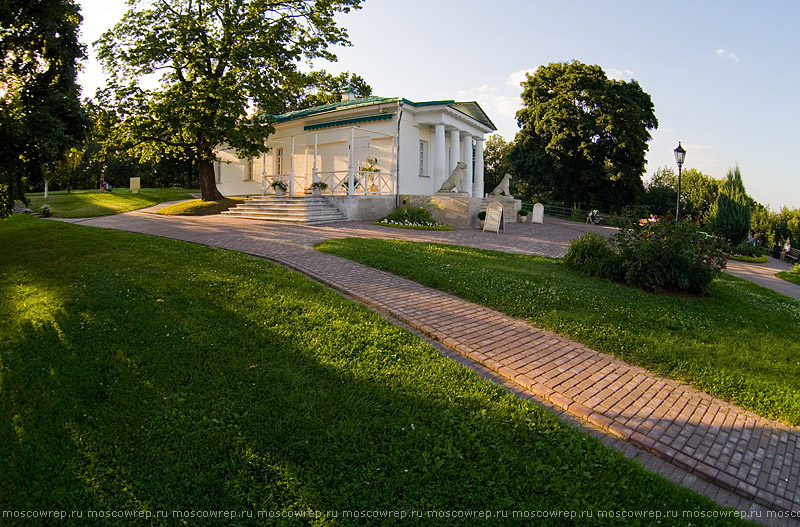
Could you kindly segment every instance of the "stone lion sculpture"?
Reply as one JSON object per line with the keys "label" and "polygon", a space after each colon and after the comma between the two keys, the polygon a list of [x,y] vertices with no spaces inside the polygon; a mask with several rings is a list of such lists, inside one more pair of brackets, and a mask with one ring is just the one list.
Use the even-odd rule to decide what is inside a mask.
{"label": "stone lion sculpture", "polygon": [[448,179],[444,182],[438,192],[445,192],[450,191],[457,187],[457,192],[468,192],[464,187],[466,178],[465,168],[466,170],[466,164],[462,162],[458,162]]}
{"label": "stone lion sculpture", "polygon": [[510,181],[513,177],[509,174],[506,174],[498,185],[492,190],[491,195],[502,195],[511,196],[510,189]]}

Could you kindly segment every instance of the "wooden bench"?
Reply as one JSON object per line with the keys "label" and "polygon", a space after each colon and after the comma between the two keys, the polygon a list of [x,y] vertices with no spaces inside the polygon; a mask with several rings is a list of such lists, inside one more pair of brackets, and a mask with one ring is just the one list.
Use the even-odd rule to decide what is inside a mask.
{"label": "wooden bench", "polygon": [[794,248],[784,255],[784,259],[787,260],[791,260],[795,262],[793,263],[797,263],[800,259],[800,250],[795,248]]}

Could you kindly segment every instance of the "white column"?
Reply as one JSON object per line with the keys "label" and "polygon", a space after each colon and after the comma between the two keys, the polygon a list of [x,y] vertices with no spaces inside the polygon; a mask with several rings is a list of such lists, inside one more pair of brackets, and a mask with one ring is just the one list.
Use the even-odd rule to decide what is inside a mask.
{"label": "white column", "polygon": [[267,168],[267,152],[264,152],[263,155],[262,179],[262,196],[266,195],[267,186],[266,182]]}
{"label": "white column", "polygon": [[484,183],[484,156],[483,147],[484,141],[483,137],[476,137],[475,154],[474,183],[474,197],[483,198],[485,194]]}
{"label": "white column", "polygon": [[354,196],[355,166],[355,154],[354,150],[355,146],[354,127],[351,127],[349,150],[348,182],[348,196]]}
{"label": "white column", "polygon": [[449,176],[452,171],[456,168],[456,165],[461,159],[460,133],[459,130],[455,129],[450,131],[450,162],[445,179]]}
{"label": "white column", "polygon": [[433,192],[438,191],[448,176],[447,171],[446,140],[445,142],[445,126],[443,123],[435,124],[434,149],[434,167],[432,181],[433,179]]}
{"label": "white column", "polygon": [[294,197],[294,191],[295,169],[294,163],[295,153],[295,138],[296,137],[292,136],[291,141],[291,146],[290,169],[289,194],[289,195]]}
{"label": "white column", "polygon": [[465,192],[471,196],[473,195],[473,161],[472,140],[472,136],[468,134],[463,135],[461,160],[466,164],[465,181],[465,189],[458,189],[459,192]]}
{"label": "white column", "polygon": [[[398,179],[397,166],[398,152],[397,154],[398,136],[392,136],[392,157],[390,167],[390,172],[388,185],[389,185],[388,189],[390,194],[398,194],[399,183]],[[380,188],[384,184],[382,183],[379,188],[379,193],[384,194],[384,190]]]}
{"label": "white column", "polygon": [[315,133],[314,138],[314,157],[313,164],[312,179],[312,183],[318,181],[318,168],[317,164],[318,148],[318,135],[319,134]]}

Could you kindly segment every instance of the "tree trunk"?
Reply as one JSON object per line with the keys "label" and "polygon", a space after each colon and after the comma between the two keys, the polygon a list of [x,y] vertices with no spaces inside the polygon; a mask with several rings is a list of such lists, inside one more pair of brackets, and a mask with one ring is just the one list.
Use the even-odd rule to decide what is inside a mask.
{"label": "tree trunk", "polygon": [[201,199],[204,201],[217,201],[223,198],[216,185],[216,177],[215,175],[213,161],[206,159],[198,159],[199,169],[199,181],[201,193]]}
{"label": "tree trunk", "polygon": [[184,188],[188,189],[192,189],[192,174],[194,170],[194,163],[192,159],[189,159],[187,163],[187,170],[185,176],[185,181]]}

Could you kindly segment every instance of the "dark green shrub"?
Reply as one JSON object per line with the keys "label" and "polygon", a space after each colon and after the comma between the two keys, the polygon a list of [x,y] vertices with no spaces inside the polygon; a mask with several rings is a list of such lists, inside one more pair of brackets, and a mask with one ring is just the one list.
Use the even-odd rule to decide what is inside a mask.
{"label": "dark green shrub", "polygon": [[565,262],[568,268],[592,276],[613,279],[618,279],[620,275],[620,260],[617,254],[605,238],[593,233],[587,233],[571,242],[565,257]]}
{"label": "dark green shrub", "polygon": [[689,221],[676,222],[658,222],[649,224],[643,227],[636,226],[622,231],[615,235],[612,243],[616,248],[621,260],[621,279],[628,284],[652,291],[664,290],[685,291],[697,294],[707,293],[713,280],[725,266],[724,242],[714,237],[710,237],[699,231],[695,225]]}
{"label": "dark green shrub", "polygon": [[485,221],[486,215],[486,211],[482,211],[478,213],[478,216],[477,216],[480,221]]}
{"label": "dark green shrub", "polygon": [[399,225],[434,226],[438,225],[428,210],[421,206],[416,208],[406,207],[400,207],[395,209],[386,216],[378,221],[378,223],[394,224]]}
{"label": "dark green shrub", "polygon": [[757,257],[762,255],[761,249],[758,245],[754,245],[748,242],[744,242],[730,249],[730,254],[751,257]]}

